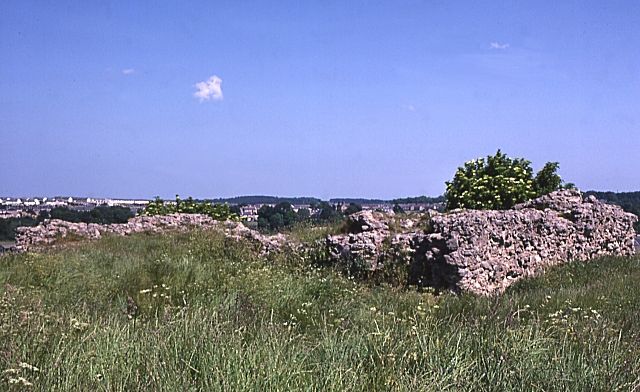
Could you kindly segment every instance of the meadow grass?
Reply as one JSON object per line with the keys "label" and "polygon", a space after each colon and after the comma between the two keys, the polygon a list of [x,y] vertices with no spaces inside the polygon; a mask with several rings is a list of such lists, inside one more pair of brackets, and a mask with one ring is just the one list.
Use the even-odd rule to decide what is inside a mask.
{"label": "meadow grass", "polygon": [[292,254],[264,260],[250,244],[231,241],[213,232],[196,231],[182,234],[114,237],[40,254],[32,253],[0,257],[0,283],[3,291],[0,303],[0,390],[69,391],[266,391],[378,391],[382,390],[405,391],[640,391],[640,258],[603,258],[587,263],[572,263],[554,268],[541,277],[520,282],[501,296],[492,298],[447,294],[435,295],[414,289],[362,283],[327,268],[318,268]]}

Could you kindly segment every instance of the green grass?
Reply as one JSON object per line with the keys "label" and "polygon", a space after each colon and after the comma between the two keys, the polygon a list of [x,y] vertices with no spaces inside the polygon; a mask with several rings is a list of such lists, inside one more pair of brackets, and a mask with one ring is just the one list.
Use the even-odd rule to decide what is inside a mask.
{"label": "green grass", "polygon": [[317,269],[291,255],[264,261],[250,245],[226,240],[216,233],[196,232],[162,236],[140,235],[128,238],[111,238],[41,254],[10,255],[0,258],[0,373],[0,390],[69,391],[234,391],[238,390],[375,391],[383,390],[412,391],[640,391],[640,260],[636,258],[605,258],[588,263],[574,263],[555,268],[542,277],[521,282],[498,298],[479,298],[468,295],[434,295],[405,288],[368,285],[340,275],[327,268]]}

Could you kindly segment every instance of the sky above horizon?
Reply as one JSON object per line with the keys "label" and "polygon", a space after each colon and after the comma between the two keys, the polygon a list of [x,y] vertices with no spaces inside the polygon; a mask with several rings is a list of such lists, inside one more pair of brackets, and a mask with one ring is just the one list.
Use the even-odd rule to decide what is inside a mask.
{"label": "sky above horizon", "polygon": [[640,191],[640,1],[316,1],[72,2],[0,2],[0,196],[69,195],[121,197],[186,196],[209,198],[257,194],[292,196],[393,198],[414,195],[440,195],[458,166],[471,159],[501,150],[510,156],[530,159],[536,171],[547,161],[560,161],[560,176],[585,190]]}

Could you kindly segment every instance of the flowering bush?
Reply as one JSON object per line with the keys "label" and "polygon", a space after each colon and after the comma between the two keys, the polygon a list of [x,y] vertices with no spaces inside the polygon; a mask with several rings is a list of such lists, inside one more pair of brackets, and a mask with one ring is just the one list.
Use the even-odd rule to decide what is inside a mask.
{"label": "flowering bush", "polygon": [[207,202],[197,202],[190,197],[183,201],[176,194],[176,200],[172,203],[167,203],[158,197],[147,205],[144,209],[140,211],[140,215],[150,216],[157,215],[165,215],[173,213],[179,213],[200,214],[207,215],[216,220],[240,220],[239,216],[231,211],[228,204],[215,204]]}
{"label": "flowering bush", "polygon": [[563,186],[561,178],[557,175],[558,162],[548,162],[534,179],[530,161],[522,158],[510,158],[499,150],[495,155],[477,159],[467,162],[457,170],[452,181],[446,183],[446,206],[447,210],[458,208],[479,209],[508,209],[516,204],[561,188]]}

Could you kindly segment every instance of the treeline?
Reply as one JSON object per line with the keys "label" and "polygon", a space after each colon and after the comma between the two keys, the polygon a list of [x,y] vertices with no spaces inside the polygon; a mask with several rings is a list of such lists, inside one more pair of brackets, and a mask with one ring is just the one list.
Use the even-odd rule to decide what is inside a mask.
{"label": "treeline", "polygon": [[424,196],[412,197],[393,199],[391,202],[394,204],[430,204],[441,203],[446,201],[445,197],[442,195],[437,197],[430,197]]}
{"label": "treeline", "polygon": [[431,204],[440,203],[446,201],[444,196],[431,197],[425,196],[418,196],[414,197],[399,198],[387,200],[379,199],[353,198],[334,198],[329,200],[330,203],[339,204],[356,204],[360,205],[383,204],[390,204],[394,205],[401,204]]}
{"label": "treeline", "polygon": [[19,227],[28,226],[36,226],[39,222],[38,220],[32,217],[21,217],[19,218],[4,218],[0,219],[0,241],[11,241],[15,240],[16,229]]}
{"label": "treeline", "polygon": [[126,223],[130,217],[135,216],[134,212],[129,208],[118,206],[99,206],[87,211],[74,210],[64,207],[58,207],[54,208],[49,211],[42,211],[38,216],[39,221],[46,219],[57,219],[77,223],[81,222],[86,223],[108,224],[115,223]]}
{"label": "treeline", "polygon": [[312,197],[282,197],[272,196],[256,195],[254,196],[241,196],[229,198],[221,198],[210,200],[214,203],[224,204],[224,203],[241,205],[254,204],[271,204],[275,205],[281,203],[287,203],[295,205],[308,205],[320,203],[320,199]]}
{"label": "treeline", "polygon": [[[609,192],[590,191],[585,192],[585,196],[594,195],[597,199],[618,205],[626,211],[634,214],[640,217],[640,191],[632,192]],[[635,228],[636,232],[640,233],[640,221],[636,223]]]}
{"label": "treeline", "polygon": [[0,219],[0,241],[11,241],[15,240],[16,228],[24,226],[35,226],[46,219],[57,219],[77,223],[81,222],[86,223],[111,224],[112,223],[126,223],[129,219],[135,215],[129,208],[117,206],[99,206],[87,211],[72,210],[66,207],[56,207],[48,211],[42,211],[35,217],[30,217],[10,218]]}
{"label": "treeline", "polygon": [[[227,198],[212,199],[211,202],[216,203],[227,203],[233,205],[244,205],[267,204],[275,205],[282,203],[288,203],[294,205],[317,205],[324,201],[314,197],[283,197],[259,195],[253,196],[242,196]],[[389,200],[379,199],[357,198],[331,198],[328,202],[332,204],[355,204],[360,205],[383,204],[403,204],[436,203],[445,202],[444,196],[431,197],[425,196],[418,196],[416,197],[399,198]]]}
{"label": "treeline", "polygon": [[337,204],[356,204],[360,205],[381,204],[388,204],[391,202],[387,200],[377,199],[355,198],[334,198],[329,200],[330,203]]}

